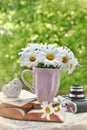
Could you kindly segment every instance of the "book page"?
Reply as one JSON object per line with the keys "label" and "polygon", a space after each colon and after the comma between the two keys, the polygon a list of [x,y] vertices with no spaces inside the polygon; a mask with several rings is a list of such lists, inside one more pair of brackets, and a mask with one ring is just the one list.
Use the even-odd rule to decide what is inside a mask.
{"label": "book page", "polygon": [[2,103],[6,103],[19,106],[22,106],[28,103],[36,100],[37,99],[36,94],[34,94],[25,90],[22,90],[19,97],[17,98],[9,98],[5,96],[1,91],[0,94],[0,102]]}

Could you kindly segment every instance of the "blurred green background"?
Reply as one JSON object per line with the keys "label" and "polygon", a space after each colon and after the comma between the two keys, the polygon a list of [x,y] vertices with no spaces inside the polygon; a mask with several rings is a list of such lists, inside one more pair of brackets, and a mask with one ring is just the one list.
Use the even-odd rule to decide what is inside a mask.
{"label": "blurred green background", "polygon": [[[53,44],[54,43],[58,44],[58,46],[64,45],[68,47],[74,52],[75,56],[79,59],[80,65],[81,66],[77,67],[72,75],[68,75],[67,72],[62,72],[61,77],[60,89],[60,93],[63,92],[68,92],[71,85],[76,84],[84,85],[85,93],[87,93],[87,0],[34,0],[0,0],[0,91],[2,87],[2,86],[7,83],[11,80],[16,77],[20,78],[20,75],[24,68],[20,66],[18,53],[21,49],[22,48],[26,47],[28,44],[32,42]],[[29,89],[25,86],[24,87],[25,89]]]}

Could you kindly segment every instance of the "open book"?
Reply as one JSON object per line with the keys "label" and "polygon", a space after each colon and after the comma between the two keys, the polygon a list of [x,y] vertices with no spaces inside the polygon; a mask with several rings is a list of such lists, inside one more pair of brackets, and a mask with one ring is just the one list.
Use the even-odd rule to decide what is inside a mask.
{"label": "open book", "polygon": [[[41,105],[37,100],[37,99],[36,95],[32,93],[25,90],[22,90],[20,95],[19,98],[9,98],[5,97],[1,91],[0,96],[0,116],[13,119],[24,120],[42,121],[48,121],[46,118],[42,119],[41,116],[43,114],[42,112]],[[58,122],[64,122],[64,120],[63,116],[51,114],[50,116],[50,120],[49,121]]]}

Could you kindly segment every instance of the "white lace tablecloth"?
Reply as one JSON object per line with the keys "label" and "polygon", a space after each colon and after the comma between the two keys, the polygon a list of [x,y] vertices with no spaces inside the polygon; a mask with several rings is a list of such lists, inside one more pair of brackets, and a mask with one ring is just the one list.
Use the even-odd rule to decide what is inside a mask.
{"label": "white lace tablecloth", "polygon": [[0,117],[0,130],[87,130],[87,113],[74,114],[70,113],[66,113],[66,118],[64,123],[60,123],[46,122],[40,122],[36,121],[38,122],[30,121],[23,121],[8,119]]}

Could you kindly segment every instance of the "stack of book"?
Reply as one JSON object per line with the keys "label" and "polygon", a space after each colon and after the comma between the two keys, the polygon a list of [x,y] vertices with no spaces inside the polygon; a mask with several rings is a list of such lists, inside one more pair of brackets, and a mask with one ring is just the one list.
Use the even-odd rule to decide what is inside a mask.
{"label": "stack of book", "polygon": [[22,90],[20,97],[16,99],[14,98],[15,99],[6,98],[1,92],[0,95],[0,116],[7,118],[21,120],[25,120],[40,121],[47,121],[56,122],[60,122],[60,123],[64,122],[64,118],[62,118],[62,116],[51,114],[50,116],[50,120],[45,119],[47,118],[42,119],[44,118],[41,118],[42,113],[43,114],[42,110],[41,105],[37,100],[37,99],[36,95],[24,90]]}

